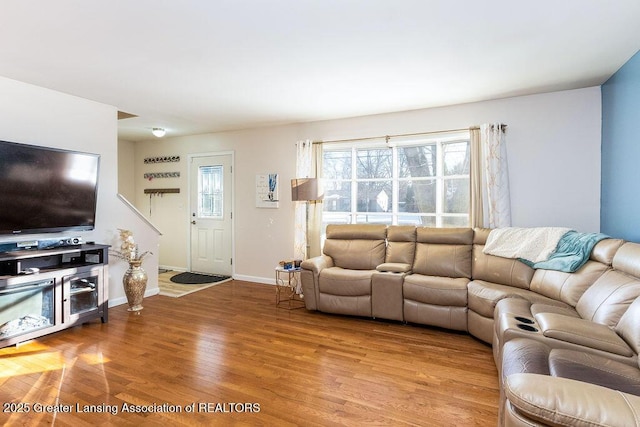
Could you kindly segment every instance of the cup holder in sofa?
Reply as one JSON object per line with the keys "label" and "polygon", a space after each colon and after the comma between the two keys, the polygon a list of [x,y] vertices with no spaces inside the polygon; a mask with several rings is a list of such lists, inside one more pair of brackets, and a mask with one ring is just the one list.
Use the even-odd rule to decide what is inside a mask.
{"label": "cup holder in sofa", "polygon": [[533,324],[534,322],[532,319],[520,316],[516,316],[515,319],[520,322],[526,324]]}
{"label": "cup holder in sofa", "polygon": [[523,330],[531,332],[538,332],[538,329],[528,324],[519,323],[518,325],[517,323],[517,327]]}

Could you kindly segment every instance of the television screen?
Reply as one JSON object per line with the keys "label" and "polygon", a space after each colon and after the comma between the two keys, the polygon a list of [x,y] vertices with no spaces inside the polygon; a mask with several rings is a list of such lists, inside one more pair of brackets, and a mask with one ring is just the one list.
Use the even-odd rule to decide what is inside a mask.
{"label": "television screen", "polygon": [[99,155],[16,143],[4,141],[0,141],[0,234],[7,235],[35,234],[39,233],[92,230],[95,224]]}

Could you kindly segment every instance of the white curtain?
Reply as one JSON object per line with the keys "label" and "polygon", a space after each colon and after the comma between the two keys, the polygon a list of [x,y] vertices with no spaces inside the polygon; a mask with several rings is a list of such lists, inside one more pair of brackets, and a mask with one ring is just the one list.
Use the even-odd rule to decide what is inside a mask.
{"label": "white curtain", "polygon": [[[322,244],[321,240],[322,224],[323,204],[323,200],[319,200],[309,202],[308,207],[309,208],[308,217],[309,221],[307,227],[308,231],[307,242],[308,250],[307,257],[313,257],[321,255],[322,251]],[[322,180],[323,156],[323,147],[321,143],[312,144],[312,156],[311,173],[310,177],[318,178],[318,194],[324,195]]]}
{"label": "white curtain", "polygon": [[506,126],[499,123],[492,124],[483,124],[480,128],[480,142],[482,147],[484,168],[484,180],[486,184],[486,210],[488,214],[488,220],[483,221],[485,226],[491,228],[511,227],[510,196],[505,131]]}
{"label": "white curtain", "polygon": [[[307,259],[307,209],[306,202],[294,202],[295,208],[294,231],[294,259]],[[296,142],[296,173],[295,178],[306,178],[311,177],[312,167],[312,141],[306,140]]]}
{"label": "white curtain", "polygon": [[470,226],[474,228],[481,227],[485,227],[484,218],[484,198],[486,198],[486,185],[483,179],[483,160],[482,147],[480,135],[480,128],[470,128],[470,152],[471,156],[470,179],[470,193],[471,197],[470,204]]}

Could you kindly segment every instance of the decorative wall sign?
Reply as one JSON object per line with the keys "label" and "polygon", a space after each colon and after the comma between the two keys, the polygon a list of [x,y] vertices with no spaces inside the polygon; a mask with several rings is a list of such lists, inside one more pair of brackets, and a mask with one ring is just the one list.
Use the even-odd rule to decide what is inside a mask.
{"label": "decorative wall sign", "polygon": [[144,158],[144,163],[147,164],[158,163],[179,162],[180,160],[180,156],[163,156],[161,157],[154,157]]}
{"label": "decorative wall sign", "polygon": [[176,178],[180,177],[180,172],[155,172],[153,173],[145,173],[144,176],[145,179],[150,180],[158,178]]}
{"label": "decorative wall sign", "polygon": [[278,173],[270,173],[268,174],[260,174],[256,175],[256,207],[261,208],[279,208],[279,203],[278,194],[279,184]]}

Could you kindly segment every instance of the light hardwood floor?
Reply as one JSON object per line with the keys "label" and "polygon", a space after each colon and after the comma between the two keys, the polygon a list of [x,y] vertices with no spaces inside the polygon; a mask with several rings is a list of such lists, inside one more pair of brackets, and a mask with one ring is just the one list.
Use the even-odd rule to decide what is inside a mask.
{"label": "light hardwood floor", "polygon": [[[157,296],[146,298],[141,315],[129,314],[124,305],[109,309],[109,323],[92,322],[15,347],[0,349],[0,403],[14,412],[0,412],[0,424],[15,425],[99,426],[116,425],[199,425],[328,426],[335,425],[492,426],[497,424],[499,389],[490,347],[464,334],[391,322],[275,308],[275,287],[233,280],[180,298]],[[157,412],[122,412],[124,404],[150,408]],[[107,413],[81,412],[86,404]],[[176,414],[163,405],[173,405]],[[28,407],[29,413],[15,412]]]}
{"label": "light hardwood floor", "polygon": [[170,281],[171,277],[181,273],[174,271],[170,271],[168,272],[164,272],[159,274],[158,280],[160,295],[171,297],[181,297],[207,288],[213,286],[223,283],[224,282],[219,282],[195,285],[178,284]]}

